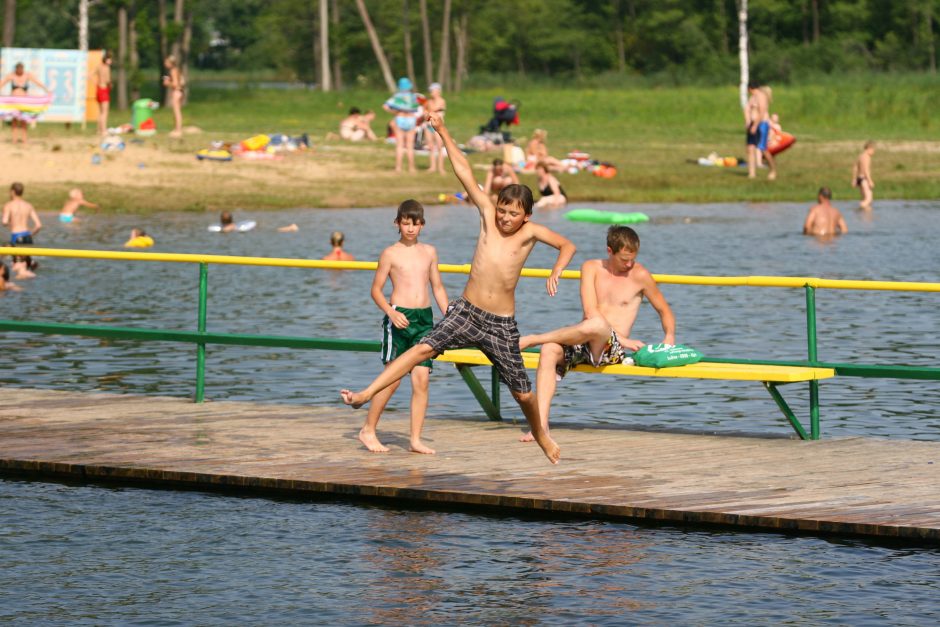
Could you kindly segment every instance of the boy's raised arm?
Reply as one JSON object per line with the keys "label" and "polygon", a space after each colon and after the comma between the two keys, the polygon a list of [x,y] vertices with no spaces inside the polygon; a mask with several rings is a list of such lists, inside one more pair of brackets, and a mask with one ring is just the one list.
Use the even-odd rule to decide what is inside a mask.
{"label": "boy's raised arm", "polygon": [[440,116],[435,113],[429,113],[427,118],[432,126],[441,136],[454,172],[476,206],[482,211],[489,209],[495,210],[487,194],[480,189],[473,174],[471,165],[453,139]]}
{"label": "boy's raised arm", "polygon": [[572,242],[562,235],[544,226],[530,222],[533,228],[533,234],[536,240],[558,249],[559,253],[546,284],[549,295],[554,296],[557,292],[558,283],[562,272],[572,259],[576,251],[576,247]]}

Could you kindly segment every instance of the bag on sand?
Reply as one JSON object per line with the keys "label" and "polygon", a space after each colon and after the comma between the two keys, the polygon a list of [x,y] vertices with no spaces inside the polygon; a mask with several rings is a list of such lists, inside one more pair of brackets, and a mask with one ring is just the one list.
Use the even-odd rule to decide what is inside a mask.
{"label": "bag on sand", "polygon": [[658,344],[644,346],[633,354],[633,358],[637,366],[660,368],[679,366],[696,363],[702,359],[703,355],[693,348],[682,345]]}

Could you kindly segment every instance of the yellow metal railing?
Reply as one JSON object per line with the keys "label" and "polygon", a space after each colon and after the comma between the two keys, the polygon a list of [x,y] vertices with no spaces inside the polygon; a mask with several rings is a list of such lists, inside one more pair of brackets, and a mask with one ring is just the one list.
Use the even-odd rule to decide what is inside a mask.
{"label": "yellow metal railing", "polygon": [[[366,261],[336,261],[198,254],[156,253],[40,248],[36,247],[27,248],[0,247],[0,254],[16,255],[26,253],[35,256],[112,260],[217,264],[328,269],[339,270],[375,270],[378,262]],[[747,276],[725,277],[653,274],[658,283],[716,286],[733,286],[842,289],[884,291],[940,292],[940,283],[856,280],[836,280],[811,277]],[[440,271],[446,273],[469,274],[471,264],[439,264]],[[524,268],[521,274],[525,277],[545,278],[549,276],[550,269]],[[562,274],[563,279],[580,279],[580,271],[566,269]]]}

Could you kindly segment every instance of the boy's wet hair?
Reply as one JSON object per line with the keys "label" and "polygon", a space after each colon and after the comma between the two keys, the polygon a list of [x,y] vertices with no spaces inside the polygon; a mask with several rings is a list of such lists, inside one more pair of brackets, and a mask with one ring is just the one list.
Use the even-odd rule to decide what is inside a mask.
{"label": "boy's wet hair", "polygon": [[222,211],[220,215],[220,223],[224,225],[233,224],[233,217],[231,213],[227,211]]}
{"label": "boy's wet hair", "polygon": [[638,235],[632,228],[622,225],[615,225],[608,228],[607,239],[607,246],[613,253],[617,253],[623,250],[630,252],[638,252],[640,247],[640,239]]}
{"label": "boy's wet hair", "polygon": [[504,165],[504,163],[503,159],[499,158],[495,158],[494,160],[493,158],[492,165],[495,166],[500,166]]}
{"label": "boy's wet hair", "polygon": [[818,196],[824,198],[828,200],[832,200],[832,193],[830,188],[826,187],[821,187],[818,192]]}
{"label": "boy's wet hair", "polygon": [[498,195],[496,205],[498,206],[515,205],[521,207],[524,211],[526,215],[531,215],[534,202],[531,190],[528,186],[520,184],[510,184],[500,190]]}
{"label": "boy's wet hair", "polygon": [[425,224],[424,209],[420,202],[412,199],[409,199],[402,202],[398,208],[395,223],[399,225],[403,219],[410,219],[413,224]]}
{"label": "boy's wet hair", "polygon": [[354,106],[355,107],[351,107],[349,111],[349,115],[356,115],[361,113],[361,112],[359,108]]}
{"label": "boy's wet hair", "polygon": [[10,190],[17,196],[22,196],[25,190],[24,185],[20,182],[15,182],[11,185]]}
{"label": "boy's wet hair", "polygon": [[330,244],[335,247],[342,247],[344,240],[344,234],[339,231],[333,231],[330,236]]}
{"label": "boy's wet hair", "polygon": [[864,151],[870,148],[875,146],[875,141],[873,140],[869,140],[867,141],[866,141],[863,147]]}

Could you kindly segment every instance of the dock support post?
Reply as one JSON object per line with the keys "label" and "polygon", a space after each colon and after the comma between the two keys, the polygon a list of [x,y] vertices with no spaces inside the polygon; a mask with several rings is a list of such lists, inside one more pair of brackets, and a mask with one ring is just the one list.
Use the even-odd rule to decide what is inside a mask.
{"label": "dock support post", "polygon": [[[811,366],[817,366],[817,344],[816,321],[815,288],[811,285],[806,285],[806,302],[808,359]],[[809,382],[810,406],[810,436],[812,440],[820,440],[819,381],[814,379]]]}
{"label": "dock support post", "polygon": [[[199,263],[199,297],[198,306],[197,329],[199,333],[206,333],[207,305],[207,263]],[[205,377],[205,343],[200,341],[197,345],[196,382],[195,403],[201,403],[204,401]]]}
{"label": "dock support post", "polygon": [[477,378],[470,365],[464,364],[456,364],[457,369],[472,393],[490,420],[497,421],[502,420],[498,402],[498,396],[496,404],[490,397],[483,386]]}
{"label": "dock support post", "polygon": [[805,429],[777,388],[777,383],[764,381],[763,384],[793,428],[802,440],[809,439]]}
{"label": "dock support post", "polygon": [[500,405],[500,387],[499,389],[500,380],[498,372],[495,367],[491,367],[491,400],[497,415],[501,420]]}

